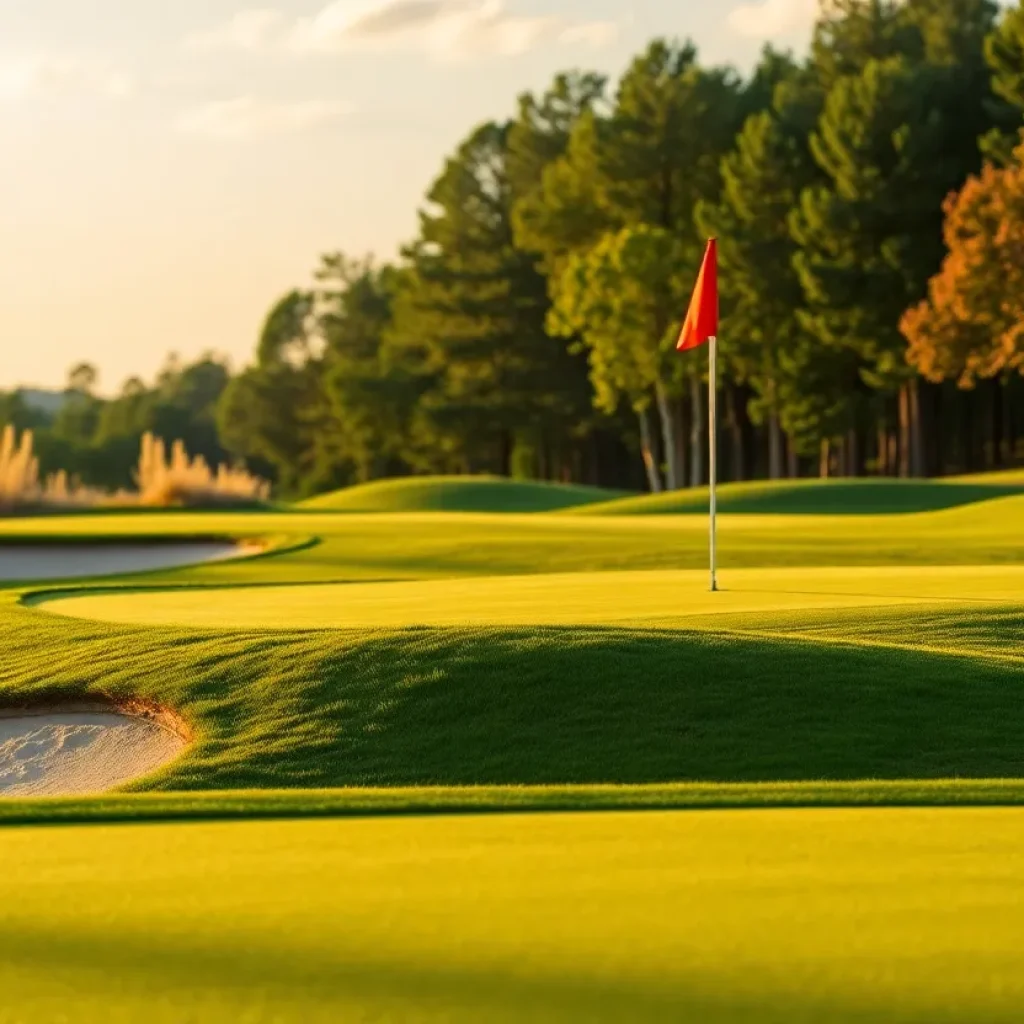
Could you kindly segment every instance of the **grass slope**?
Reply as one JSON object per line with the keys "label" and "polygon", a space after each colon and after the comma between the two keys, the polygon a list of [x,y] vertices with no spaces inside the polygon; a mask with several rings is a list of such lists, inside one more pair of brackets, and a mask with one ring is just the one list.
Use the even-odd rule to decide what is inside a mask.
{"label": "grass slope", "polygon": [[347,1020],[540,1021],[698,1020],[710,1024],[865,1024],[876,1021],[986,1024],[1019,1020],[1024,987],[1018,956],[1024,937],[1024,810],[847,810],[529,816],[6,830],[0,833],[0,985],[13,1020],[171,1023],[184,1020],[246,1020],[258,1024]]}
{"label": "grass slope", "polygon": [[610,500],[621,496],[622,492],[609,491],[590,487],[527,481],[517,481],[496,477],[416,477],[381,481],[352,487],[320,496],[302,503],[299,507],[318,511],[379,512],[441,511],[458,512],[546,512]]}
{"label": "grass slope", "polygon": [[62,618],[19,607],[9,598],[0,615],[5,644],[2,684],[11,701],[52,699],[60,695],[143,696],[179,709],[195,728],[198,740],[181,759],[135,787],[167,790],[301,787],[704,782],[1021,777],[1024,773],[1024,705],[1020,702],[1022,608],[980,604],[969,618],[958,608],[921,607],[723,616],[695,628],[505,626],[304,632],[121,626]]}
{"label": "grass slope", "polygon": [[[1021,494],[1024,489],[1024,475],[1009,475],[1004,478],[967,478],[962,481],[876,479],[804,480],[726,484],[718,489],[718,507],[724,514],[763,515],[867,515],[900,514],[940,510]],[[604,516],[631,515],[707,514],[710,495],[706,487],[654,495],[631,496],[569,511],[575,514]]]}

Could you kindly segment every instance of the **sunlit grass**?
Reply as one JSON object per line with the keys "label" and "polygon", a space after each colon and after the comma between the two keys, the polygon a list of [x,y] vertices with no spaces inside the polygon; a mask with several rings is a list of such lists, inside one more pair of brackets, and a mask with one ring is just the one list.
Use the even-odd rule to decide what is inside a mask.
{"label": "sunlit grass", "polygon": [[0,986],[19,1019],[121,1022],[409,1020],[440,1022],[686,1020],[709,1022],[1008,1022],[1018,1019],[1024,988],[1018,954],[1024,938],[1024,810],[901,809],[565,815],[27,829],[0,831]]}
{"label": "sunlit grass", "polygon": [[[1006,497],[923,513],[722,516],[722,594],[707,593],[705,519],[692,515],[613,516],[421,512],[137,513],[4,522],[4,539],[97,540],[233,536],[320,541],[271,556],[103,583],[107,590],[25,608],[19,586],[0,594],[0,686],[9,704],[82,696],[139,697],[174,708],[194,727],[195,743],[178,761],[120,794],[85,800],[0,803],[0,979],[6,1005],[32,1021],[324,1020],[691,1020],[725,1022],[1017,1021],[1024,992],[1018,967],[1024,892],[1024,810],[974,808],[1024,803],[1024,497]],[[105,622],[54,614],[59,611],[135,621]]]}

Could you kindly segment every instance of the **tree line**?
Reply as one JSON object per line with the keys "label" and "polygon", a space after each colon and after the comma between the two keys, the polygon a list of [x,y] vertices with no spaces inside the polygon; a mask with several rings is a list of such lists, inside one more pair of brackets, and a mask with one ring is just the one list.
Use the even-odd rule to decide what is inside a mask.
{"label": "tree line", "polygon": [[322,258],[312,288],[286,294],[270,311],[252,365],[233,377],[209,359],[181,376],[192,382],[125,395],[99,414],[83,400],[62,416],[94,417],[92,438],[110,441],[130,405],[151,418],[183,408],[179,386],[217,396],[196,415],[196,440],[273,475],[280,493],[300,495],[384,476],[431,472],[496,474],[659,490],[707,482],[707,353],[677,354],[674,344],[707,236],[717,236],[721,261],[720,462],[726,480],[813,475],[936,475],[1006,466],[1021,458],[1024,349],[1020,280],[1024,271],[1024,10],[983,0],[825,0],[805,57],[766,48],[749,75],[703,63],[693,43],[657,40],[634,59],[618,82],[582,70],[559,74],[543,93],[521,95],[513,117],[477,126],[448,158],[422,204],[417,233],[393,265],[333,253]]}

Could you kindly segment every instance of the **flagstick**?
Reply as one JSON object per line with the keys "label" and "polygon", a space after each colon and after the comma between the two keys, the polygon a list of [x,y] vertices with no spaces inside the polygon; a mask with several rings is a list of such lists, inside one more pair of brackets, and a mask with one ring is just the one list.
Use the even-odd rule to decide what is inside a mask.
{"label": "flagstick", "polygon": [[716,554],[717,472],[717,338],[711,336],[709,356],[710,369],[709,376],[709,462],[710,484],[710,592],[717,592]]}

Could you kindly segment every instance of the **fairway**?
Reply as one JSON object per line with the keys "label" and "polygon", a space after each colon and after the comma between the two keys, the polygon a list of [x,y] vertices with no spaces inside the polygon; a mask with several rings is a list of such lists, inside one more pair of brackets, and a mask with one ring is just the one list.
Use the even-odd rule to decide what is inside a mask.
{"label": "fairway", "polygon": [[1018,955],[1024,936],[1024,810],[987,810],[829,810],[520,816],[356,821],[19,829],[0,832],[0,986],[23,1020],[57,1021],[73,998],[74,1019],[172,1024],[182,1020],[288,1022],[353,1020],[494,1021],[699,1020],[710,1024],[831,1022],[1017,1021],[1024,990]]}

